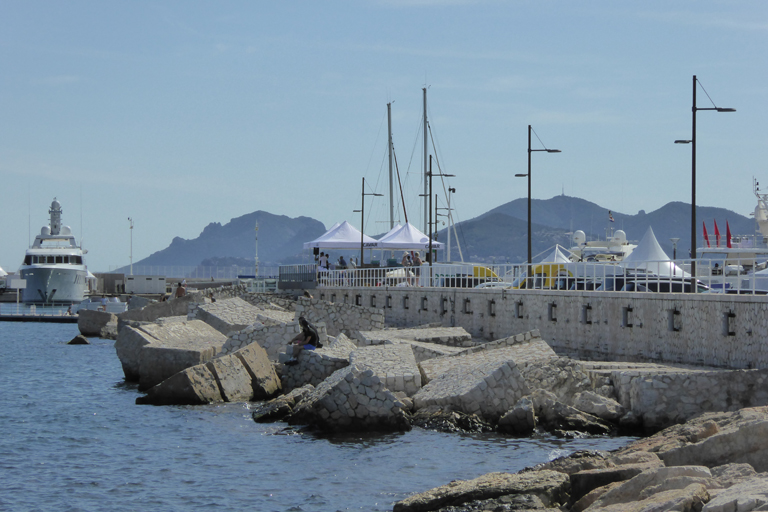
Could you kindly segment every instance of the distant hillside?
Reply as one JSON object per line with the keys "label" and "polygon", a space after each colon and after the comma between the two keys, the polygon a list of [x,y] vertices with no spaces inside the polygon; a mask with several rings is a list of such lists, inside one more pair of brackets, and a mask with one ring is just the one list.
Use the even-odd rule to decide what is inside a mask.
{"label": "distant hillside", "polygon": [[[538,231],[534,228],[532,253],[536,254],[546,249],[541,243],[541,239],[555,240],[567,247],[571,245],[570,238],[562,235],[573,230],[583,230],[589,240],[604,239],[610,228],[625,230],[628,240],[639,241],[651,225],[661,246],[672,257],[673,245],[669,238],[679,238],[677,255],[681,258],[687,257],[690,244],[690,203],[673,202],[649,213],[642,210],[634,215],[625,214],[617,211],[610,206],[603,206],[578,198],[562,195],[545,200],[532,200],[532,222],[541,226]],[[753,219],[725,209],[699,206],[697,210],[697,244],[700,248],[704,243],[702,232],[702,222],[706,222],[711,243],[715,244],[713,221],[717,221],[721,235],[725,237],[727,220],[730,225],[732,234],[754,234],[756,225]],[[522,239],[519,243],[525,244],[525,232],[527,228],[527,198],[521,198],[502,205],[476,218],[457,225],[457,230],[462,229],[469,245],[475,238],[474,231],[478,223],[483,223],[482,232],[492,229],[507,230],[508,226],[500,225],[499,213],[522,221]],[[524,261],[526,250],[524,250],[518,261]],[[610,223],[609,210],[614,220]]]}
{"label": "distant hillside", "polygon": [[[254,256],[254,225],[259,222],[259,260],[262,265],[290,264],[306,261],[306,255],[302,256],[303,243],[314,239],[326,232],[323,223],[307,217],[291,218],[258,211],[233,219],[224,225],[211,222],[196,239],[174,238],[169,246],[134,264],[140,266],[252,265]],[[610,204],[603,206],[578,198],[561,195],[548,200],[532,200],[532,251],[535,258],[555,245],[571,246],[571,231],[580,229],[585,232],[589,240],[604,239],[609,228],[624,230],[631,241],[639,241],[651,225],[664,250],[672,257],[672,237],[680,238],[677,257],[687,257],[690,237],[690,205],[680,202],[673,202],[649,213],[641,211],[634,215],[617,212]],[[507,263],[525,262],[527,251],[527,198],[520,198],[495,208],[473,219],[459,223],[456,227],[465,261]],[[754,233],[755,223],[752,219],[721,208],[699,207],[697,211],[698,245],[702,246],[701,223],[706,221],[712,244],[714,240],[713,218],[717,220],[721,234],[725,236],[727,219],[733,235]],[[452,235],[452,261],[460,260],[456,238]],[[447,242],[447,233],[445,229],[438,232],[439,242]],[[333,251],[334,260],[339,254],[357,255],[357,251]],[[609,209],[615,221],[611,223],[608,216]]]}
{"label": "distant hillside", "polygon": [[258,238],[259,259],[261,264],[272,265],[288,262],[302,251],[304,242],[315,239],[326,231],[324,225],[319,221],[306,217],[290,218],[286,216],[277,216],[261,210],[233,219],[225,225],[210,223],[196,239],[188,240],[176,237],[167,248],[157,252],[144,259],[134,263],[135,266],[162,265],[196,266],[205,260],[214,261],[226,261],[231,258],[241,258],[253,265],[255,253],[255,225],[257,221],[259,225]]}
{"label": "distant hillside", "polygon": [[[527,221],[521,220],[499,212],[495,212],[458,224],[457,229],[462,252],[465,261],[496,263],[516,263],[527,260]],[[569,237],[564,229],[553,228],[534,223],[532,227],[532,252],[535,260],[535,255],[557,244],[565,244]],[[451,260],[459,261],[459,255],[454,234],[451,233]],[[447,230],[441,230],[438,234],[438,240],[443,243],[447,243]]]}

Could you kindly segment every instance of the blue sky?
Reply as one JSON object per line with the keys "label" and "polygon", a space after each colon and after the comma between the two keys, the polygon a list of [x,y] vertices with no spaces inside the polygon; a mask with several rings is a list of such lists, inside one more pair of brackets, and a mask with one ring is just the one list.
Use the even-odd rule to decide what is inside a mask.
{"label": "blue sky", "polygon": [[[168,246],[174,236],[194,239],[209,222],[223,222],[256,210],[316,218],[328,226],[346,218],[358,226],[361,178],[385,198],[366,198],[366,233],[376,234],[387,229],[386,104],[392,100],[394,141],[410,220],[420,226],[422,87],[427,86],[430,124],[443,171],[457,176],[449,181],[457,190],[452,203],[462,221],[526,194],[526,181],[513,175],[527,171],[527,125],[531,123],[544,144],[563,153],[533,155],[533,197],[544,199],[565,191],[623,213],[651,211],[671,201],[690,201],[690,147],[672,144],[691,135],[692,75],[696,74],[717,106],[737,108],[737,113],[698,113],[697,202],[747,214],[755,208],[751,177],[768,181],[768,64],[768,3],[757,1],[657,1],[635,2],[497,1],[145,2],[0,2],[0,183],[2,187],[2,236],[0,267],[16,270],[29,241],[47,221],[47,208],[55,195],[63,205],[65,220],[88,247],[89,269],[97,272],[129,263],[129,217],[134,218],[134,262]],[[698,106],[711,106],[700,88]]]}

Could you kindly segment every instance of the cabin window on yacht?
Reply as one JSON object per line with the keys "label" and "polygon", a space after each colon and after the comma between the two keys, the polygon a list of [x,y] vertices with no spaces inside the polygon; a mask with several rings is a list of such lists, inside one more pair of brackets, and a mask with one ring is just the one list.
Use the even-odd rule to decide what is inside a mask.
{"label": "cabin window on yacht", "polygon": [[67,256],[66,254],[64,257],[63,255],[63,263],[68,264],[70,263],[68,254]]}
{"label": "cabin window on yacht", "polygon": [[47,263],[50,264],[54,264],[55,262],[55,257],[53,256],[48,256],[47,259]]}
{"label": "cabin window on yacht", "polygon": [[[24,260],[24,264],[27,265],[29,265],[33,263],[33,256],[27,255],[26,255]],[[37,263],[37,258],[35,255],[34,259],[34,263]]]}
{"label": "cabin window on yacht", "polygon": [[71,262],[74,264],[82,264],[82,257],[80,256],[72,256],[73,260]]}
{"label": "cabin window on yacht", "polygon": [[61,256],[56,256],[55,258],[55,262],[60,264],[63,263],[63,257]]}

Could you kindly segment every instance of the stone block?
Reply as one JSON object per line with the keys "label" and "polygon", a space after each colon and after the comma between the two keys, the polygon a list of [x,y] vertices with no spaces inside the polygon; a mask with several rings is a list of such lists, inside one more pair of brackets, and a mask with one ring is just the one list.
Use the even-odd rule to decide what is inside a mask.
{"label": "stone block", "polygon": [[[369,346],[358,348],[351,352],[349,357],[350,363],[373,370],[374,374],[384,381],[387,388],[393,392],[404,392],[410,397],[421,388],[421,380],[419,370],[411,346],[407,344],[391,345]],[[405,375],[411,376],[406,384]]]}
{"label": "stone block", "polygon": [[250,374],[242,363],[239,358],[234,355],[226,355],[209,361],[206,366],[214,376],[222,397],[225,402],[238,402],[251,400],[253,393],[253,389]]}
{"label": "stone block", "polygon": [[[129,371],[125,371],[127,380],[129,374],[136,375],[131,371],[137,367],[139,388],[143,390],[149,388],[184,369],[209,361],[215,357],[226,339],[223,335],[203,322],[196,320],[185,322],[175,322],[167,325],[145,324],[126,334],[125,338],[121,335],[115,345],[124,368],[128,365]],[[131,327],[126,327],[120,331],[128,331]],[[136,355],[139,360],[133,360]]]}
{"label": "stone block", "polygon": [[222,402],[223,398],[216,383],[215,377],[205,365],[200,365],[193,367],[187,368],[149,389],[146,396],[137,398],[135,403],[140,404],[165,405],[195,405]]}
{"label": "stone block", "polygon": [[78,329],[83,336],[90,337],[99,337],[103,328],[104,328],[109,324],[117,324],[117,316],[111,313],[101,311],[97,311],[85,309],[78,310]]}
{"label": "stone block", "polygon": [[250,375],[252,387],[252,400],[264,400],[269,399],[279,392],[282,386],[279,378],[273,366],[269,360],[265,350],[256,344],[251,344],[241,349],[232,354],[238,358]]}

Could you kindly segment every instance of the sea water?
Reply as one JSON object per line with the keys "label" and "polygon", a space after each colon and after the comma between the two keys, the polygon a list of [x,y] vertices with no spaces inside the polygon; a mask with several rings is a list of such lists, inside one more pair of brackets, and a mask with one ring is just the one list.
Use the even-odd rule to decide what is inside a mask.
{"label": "sea water", "polygon": [[288,428],[285,423],[257,424],[251,419],[249,403],[190,407],[134,405],[139,394],[135,385],[125,384],[113,341],[91,338],[91,345],[66,345],[78,332],[75,324],[0,323],[0,482],[0,510],[94,511],[98,510],[179,511],[194,510],[219,511],[330,511],[349,510],[386,511],[406,496],[459,479],[470,479],[492,471],[512,472],[582,449],[614,450],[632,439],[598,437],[570,440],[549,437],[515,438],[494,434],[472,435],[446,434],[419,429],[397,434],[356,434],[322,436]]}

